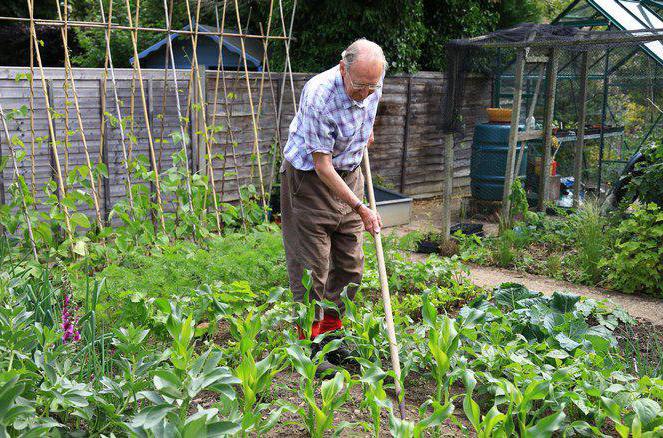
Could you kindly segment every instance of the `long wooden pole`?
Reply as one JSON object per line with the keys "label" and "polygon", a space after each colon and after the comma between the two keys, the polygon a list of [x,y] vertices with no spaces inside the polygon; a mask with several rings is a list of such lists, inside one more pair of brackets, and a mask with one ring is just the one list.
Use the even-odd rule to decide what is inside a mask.
{"label": "long wooden pole", "polygon": [[[230,143],[234,167],[236,183],[236,191],[238,199],[242,221],[243,232],[247,232],[247,218],[245,213],[244,204],[241,193],[239,170],[235,145],[236,143],[231,121],[231,108],[228,99],[228,93],[225,70],[222,57],[223,43],[223,35],[219,39],[217,69],[215,82],[214,103],[212,121],[212,126],[215,126],[218,107],[218,100],[219,78],[222,78],[224,108],[224,112],[226,119],[226,131],[227,135],[223,155],[223,172],[221,184],[221,195],[223,196],[225,192],[227,157],[228,142]],[[225,22],[227,6],[227,0],[224,1],[221,18],[220,22],[219,17],[218,4],[215,3],[215,17],[217,29],[223,33],[225,26]]]}
{"label": "long wooden pole", "polygon": [[[383,249],[382,244],[381,235],[378,231],[374,236],[375,247],[378,264],[378,268],[385,316],[392,366],[396,376],[395,383],[396,394],[399,401],[399,406],[401,419],[405,419],[405,399],[402,395],[401,378],[401,372],[398,347],[396,339],[390,296],[389,288]],[[365,178],[367,185],[369,204],[371,209],[377,214],[377,210],[376,206],[368,151],[367,147],[364,151],[362,164],[364,169]]]}
{"label": "long wooden pole", "polygon": [[[260,119],[262,110],[265,76],[266,71],[267,51],[268,46],[267,44],[267,40],[263,40],[263,55],[261,67],[259,94],[257,108],[256,121],[257,129],[260,129]],[[273,12],[273,0],[271,0],[268,18],[267,33],[269,35],[271,28],[271,24]],[[253,172],[254,166],[252,161],[250,171],[251,178],[253,178]],[[259,23],[260,34],[263,35],[263,30],[262,23]],[[267,192],[267,196],[271,195],[271,190]],[[270,86],[272,85],[270,81]],[[270,186],[271,188],[271,181]]]}
{"label": "long wooden pole", "polygon": [[552,128],[555,106],[555,100],[557,85],[557,73],[559,65],[559,49],[553,49],[548,62],[546,74],[547,78],[547,83],[545,109],[544,134],[544,156],[542,162],[542,167],[540,176],[538,210],[542,212],[545,208],[545,201],[547,200],[549,189],[551,158]]}
{"label": "long wooden pole", "polygon": [[[109,29],[116,30],[121,30],[135,32],[142,32],[167,33],[182,35],[191,35],[220,36],[253,39],[260,39],[267,38],[273,40],[287,40],[290,38],[286,36],[273,35],[268,37],[254,34],[231,32],[220,32],[204,31],[196,32],[192,30],[184,30],[172,29],[169,31],[165,28],[159,28],[139,26],[111,24]],[[57,27],[64,27],[65,24],[63,20],[17,17],[0,16],[0,22],[4,21],[15,22],[28,22],[32,21],[35,25]],[[100,22],[95,22],[70,20],[66,23],[69,28],[93,29],[106,28],[108,23]],[[653,42],[656,38],[650,36],[648,40]]]}
{"label": "long wooden pole", "polygon": [[187,15],[190,28],[194,29],[194,33],[191,38],[192,42],[192,62],[190,76],[190,91],[194,93],[200,107],[196,116],[198,121],[202,123],[202,126],[198,125],[199,130],[202,134],[207,154],[207,171],[209,174],[212,190],[213,202],[218,233],[222,231],[220,212],[218,202],[218,193],[216,189],[211,141],[206,118],[207,104],[203,89],[207,86],[206,81],[201,79],[201,69],[198,64],[197,51],[200,12],[201,0],[197,0],[196,7],[195,24],[195,28],[190,6],[189,0],[185,0],[186,2]]}
{"label": "long wooden pole", "polygon": [[[168,69],[168,59],[172,67],[172,74],[175,93],[177,114],[178,118],[178,124],[180,131],[183,152],[185,157],[186,175],[186,185],[189,207],[192,213],[194,210],[191,183],[191,175],[188,152],[187,145],[187,137],[184,128],[184,117],[183,119],[179,92],[179,88],[172,44],[170,35],[167,36],[167,50],[169,56],[166,61],[166,72]],[[166,27],[170,30],[172,26],[171,22],[173,1],[171,0],[171,7],[169,8],[166,0],[163,1],[166,20]],[[164,102],[165,99],[167,84],[165,76],[163,88]],[[163,112],[163,120],[165,120],[165,109]]]}
{"label": "long wooden pole", "polygon": [[574,157],[574,180],[573,207],[577,208],[579,205],[582,171],[583,152],[584,146],[585,128],[587,112],[588,77],[588,54],[586,51],[581,54],[580,89],[580,109],[578,129]]}
{"label": "long wooden pole", "polygon": [[293,114],[297,114],[297,103],[295,95],[294,84],[291,65],[289,48],[292,35],[294,20],[294,16],[297,5],[297,0],[294,0],[293,5],[293,9],[291,17],[289,32],[286,29],[283,5],[281,0],[279,0],[280,17],[281,19],[283,35],[287,37],[285,44],[285,56],[284,75],[282,79],[279,101],[279,112],[278,116],[280,119],[282,108],[282,102],[285,90],[285,82],[289,75],[291,90],[291,96],[294,110]]}
{"label": "long wooden pole", "polygon": [[[266,55],[263,67],[267,69],[269,83],[272,96],[273,110],[276,118],[275,125],[274,146],[271,154],[268,196],[271,198],[272,191],[275,178],[276,164],[280,150],[281,139],[280,130],[280,121],[278,115],[278,109],[276,101],[276,93],[273,85],[273,81],[269,63],[269,59]],[[262,24],[259,24],[261,34],[263,33]]]}
{"label": "long wooden pole", "polygon": [[511,122],[511,126],[509,136],[509,146],[506,164],[504,187],[502,201],[502,214],[503,220],[508,220],[510,212],[510,196],[515,164],[519,122],[521,109],[523,80],[525,63],[525,53],[522,51],[518,53],[515,68],[515,79]]}
{"label": "long wooden pole", "polygon": [[35,71],[34,68],[34,40],[30,37],[30,68],[29,83],[30,95],[29,100],[30,122],[31,144],[31,152],[30,156],[31,162],[31,172],[30,176],[31,192],[33,198],[36,198],[36,167],[35,154],[36,150],[35,145],[35,140],[36,136],[35,131],[35,101],[34,78]]}

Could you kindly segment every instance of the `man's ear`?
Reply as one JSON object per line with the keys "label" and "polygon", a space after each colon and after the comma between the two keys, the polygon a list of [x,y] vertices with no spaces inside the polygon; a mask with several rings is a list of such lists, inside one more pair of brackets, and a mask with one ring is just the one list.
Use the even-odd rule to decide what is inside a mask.
{"label": "man's ear", "polygon": [[345,74],[345,64],[343,60],[341,60],[340,59],[339,64],[340,73],[343,75]]}

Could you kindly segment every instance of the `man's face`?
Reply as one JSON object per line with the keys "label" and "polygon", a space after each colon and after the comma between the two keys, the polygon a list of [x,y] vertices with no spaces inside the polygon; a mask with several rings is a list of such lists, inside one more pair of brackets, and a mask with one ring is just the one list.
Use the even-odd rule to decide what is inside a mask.
{"label": "man's face", "polygon": [[381,86],[381,79],[383,71],[383,64],[376,60],[366,60],[357,59],[348,69],[343,61],[340,62],[340,71],[343,78],[344,85],[346,92],[350,98],[356,101],[362,101],[374,92]]}

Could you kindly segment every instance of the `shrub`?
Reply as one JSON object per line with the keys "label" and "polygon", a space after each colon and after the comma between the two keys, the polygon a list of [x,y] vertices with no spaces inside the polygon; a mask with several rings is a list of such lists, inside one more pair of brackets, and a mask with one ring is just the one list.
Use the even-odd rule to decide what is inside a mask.
{"label": "shrub", "polygon": [[645,205],[633,204],[633,214],[616,228],[616,237],[613,256],[601,261],[600,265],[609,268],[608,281],[616,288],[628,293],[639,291],[663,297],[663,209],[653,202]]}
{"label": "shrub", "polygon": [[649,203],[653,202],[663,207],[663,184],[660,183],[663,179],[663,140],[647,149],[643,150],[644,160],[636,165],[638,175],[633,177],[627,187],[629,198],[633,199],[638,198],[644,203]]}

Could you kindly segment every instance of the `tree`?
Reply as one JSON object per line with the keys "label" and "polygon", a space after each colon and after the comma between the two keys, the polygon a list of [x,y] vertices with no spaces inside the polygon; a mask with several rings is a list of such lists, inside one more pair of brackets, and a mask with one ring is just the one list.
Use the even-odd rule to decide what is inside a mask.
{"label": "tree", "polygon": [[[337,63],[344,48],[354,40],[363,37],[373,40],[383,47],[392,72],[424,70],[442,70],[446,67],[444,45],[451,39],[478,35],[526,21],[540,21],[542,17],[561,5],[565,0],[469,0],[330,0],[304,1],[299,0],[296,11],[290,53],[293,71],[321,71]],[[102,67],[105,57],[106,44],[104,31],[100,29],[77,29],[71,32],[75,40],[70,43],[75,64],[88,67]],[[266,29],[270,2],[263,0],[245,0],[239,3],[243,29],[248,24],[248,33],[259,33],[259,22]],[[133,48],[130,31],[113,30],[111,48],[115,67],[128,67]],[[165,15],[162,0],[141,0],[139,25],[149,27],[165,28]],[[68,0],[71,19],[101,22],[101,14],[97,0]],[[172,27],[179,30],[189,23],[185,0],[168,0],[172,7]],[[288,28],[294,0],[276,1],[271,30],[271,35],[283,35],[278,5],[282,2],[286,15],[285,23]],[[272,70],[277,71],[283,68],[285,57],[282,41],[273,40],[270,44],[270,61]],[[0,3],[0,13],[16,16],[28,16],[25,0],[10,0]],[[214,7],[223,8],[222,0],[204,0],[200,23],[215,25]],[[113,23],[128,25],[127,12],[124,0],[113,0]],[[165,37],[163,33],[139,32],[138,39],[139,51]],[[37,16],[55,18],[57,14],[54,1],[38,2]],[[237,29],[233,0],[227,2],[226,29]],[[28,38],[15,41],[27,55]],[[48,38],[48,43],[57,52],[57,38]],[[191,13],[195,14],[196,0],[189,0]],[[138,0],[130,0],[132,16]],[[103,0],[107,16],[110,0]]]}

